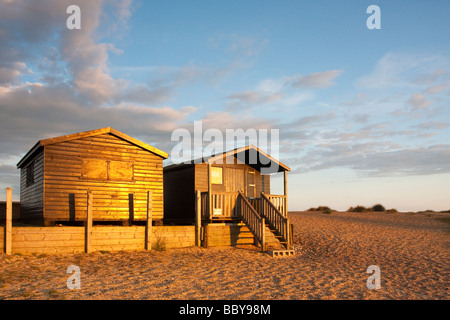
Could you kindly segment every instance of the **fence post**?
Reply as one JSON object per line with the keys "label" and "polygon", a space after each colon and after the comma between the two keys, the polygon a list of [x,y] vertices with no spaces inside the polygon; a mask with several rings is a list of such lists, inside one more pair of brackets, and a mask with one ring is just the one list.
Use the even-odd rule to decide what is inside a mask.
{"label": "fence post", "polygon": [[147,194],[147,216],[145,232],[145,248],[146,250],[150,250],[151,248],[152,222],[152,203],[153,205],[152,196],[152,191],[148,191]]}
{"label": "fence post", "polygon": [[289,220],[290,219],[286,219],[286,249],[289,250],[290,250],[291,244],[291,230]]}
{"label": "fence post", "polygon": [[93,211],[93,194],[91,190],[87,190],[87,213],[85,225],[85,252],[90,254],[91,250],[92,230],[93,219],[92,215]]}
{"label": "fence post", "polygon": [[6,217],[5,215],[6,220],[5,229],[4,248],[5,254],[10,255],[12,252],[12,189],[13,188],[10,187],[6,188]]}
{"label": "fence post", "polygon": [[201,246],[201,236],[200,238],[201,232],[201,195],[199,190],[196,190],[195,194],[196,202],[196,219],[195,240],[195,245],[199,247]]}
{"label": "fence post", "polygon": [[265,218],[262,218],[261,221],[261,239],[262,251],[264,252],[266,251],[265,234]]}

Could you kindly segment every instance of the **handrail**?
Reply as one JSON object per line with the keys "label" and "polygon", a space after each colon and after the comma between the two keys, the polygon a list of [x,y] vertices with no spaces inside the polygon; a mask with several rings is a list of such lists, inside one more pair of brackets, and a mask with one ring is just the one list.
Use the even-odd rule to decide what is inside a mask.
{"label": "handrail", "polygon": [[266,248],[265,233],[265,219],[259,215],[253,207],[245,196],[239,191],[237,201],[242,219],[254,236],[256,241],[262,246],[262,251],[264,252],[268,249]]}
{"label": "handrail", "polygon": [[287,196],[285,195],[265,194],[265,195],[272,204],[286,217],[287,217],[287,211],[286,204]]}
{"label": "handrail", "polygon": [[290,245],[290,228],[289,219],[282,214],[264,193],[261,193],[262,197],[261,198],[261,202],[260,211],[262,216],[267,219],[269,224],[276,232],[286,244],[286,248],[289,249]]}

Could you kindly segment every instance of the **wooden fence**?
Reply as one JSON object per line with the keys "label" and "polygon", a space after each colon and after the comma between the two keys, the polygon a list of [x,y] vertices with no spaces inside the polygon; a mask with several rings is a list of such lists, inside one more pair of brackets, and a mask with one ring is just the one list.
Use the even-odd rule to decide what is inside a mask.
{"label": "wooden fence", "polygon": [[91,192],[87,193],[88,215],[85,226],[77,227],[73,226],[55,227],[38,227],[32,226],[28,227],[17,227],[12,225],[12,189],[7,187],[6,216],[5,226],[0,228],[0,251],[9,254],[21,253],[25,254],[40,253],[72,253],[100,251],[139,250],[147,250],[163,248],[178,248],[195,246],[197,237],[196,226],[152,226],[152,193],[148,192],[147,221],[146,226],[93,226],[92,221],[92,204],[94,200]]}

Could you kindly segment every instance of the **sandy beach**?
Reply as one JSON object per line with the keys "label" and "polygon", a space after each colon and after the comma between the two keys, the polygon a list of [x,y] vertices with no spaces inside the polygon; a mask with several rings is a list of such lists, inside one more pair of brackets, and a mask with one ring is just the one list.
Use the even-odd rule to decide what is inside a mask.
{"label": "sandy beach", "polygon": [[[294,248],[297,254],[292,257],[274,258],[260,252],[260,248],[252,246],[175,249],[163,251],[99,252],[88,254],[54,255],[0,255],[0,299],[166,299],[223,299],[227,300],[244,299],[294,300],[313,299],[400,299],[441,300],[450,298],[449,254],[450,234],[449,214],[419,213],[394,213],[372,212],[359,213],[335,212],[328,214],[317,212],[296,212],[289,215],[295,229]],[[78,265],[81,271],[81,290],[68,290],[66,283],[69,276],[65,271],[69,265]],[[365,272],[370,265],[377,265],[381,272],[381,289],[369,290],[365,284],[370,275]]]}

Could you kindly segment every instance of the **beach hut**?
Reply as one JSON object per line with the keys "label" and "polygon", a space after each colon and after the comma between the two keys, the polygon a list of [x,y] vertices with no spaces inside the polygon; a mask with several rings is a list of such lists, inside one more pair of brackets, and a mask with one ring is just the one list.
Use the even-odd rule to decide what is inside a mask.
{"label": "beach hut", "polygon": [[[164,167],[164,214],[165,220],[175,223],[187,223],[201,219],[203,225],[217,223],[245,223],[255,237],[262,237],[261,233],[264,233],[264,223],[270,224],[271,228],[280,237],[287,237],[290,228],[287,217],[287,174],[290,168],[256,147],[252,145],[217,154],[209,157],[190,161],[187,163],[175,164]],[[270,175],[278,173],[283,174],[284,184],[284,194],[280,195],[270,194]]]}
{"label": "beach hut", "polygon": [[104,222],[118,222],[125,225],[137,221],[146,220],[147,204],[147,192],[152,191],[153,219],[157,223],[163,219],[163,160],[169,156],[162,151],[112,128],[108,127],[38,141],[16,165],[20,171],[20,184],[21,220],[50,226],[56,223],[76,223],[86,220],[87,204],[87,190],[93,191],[93,221]]}

